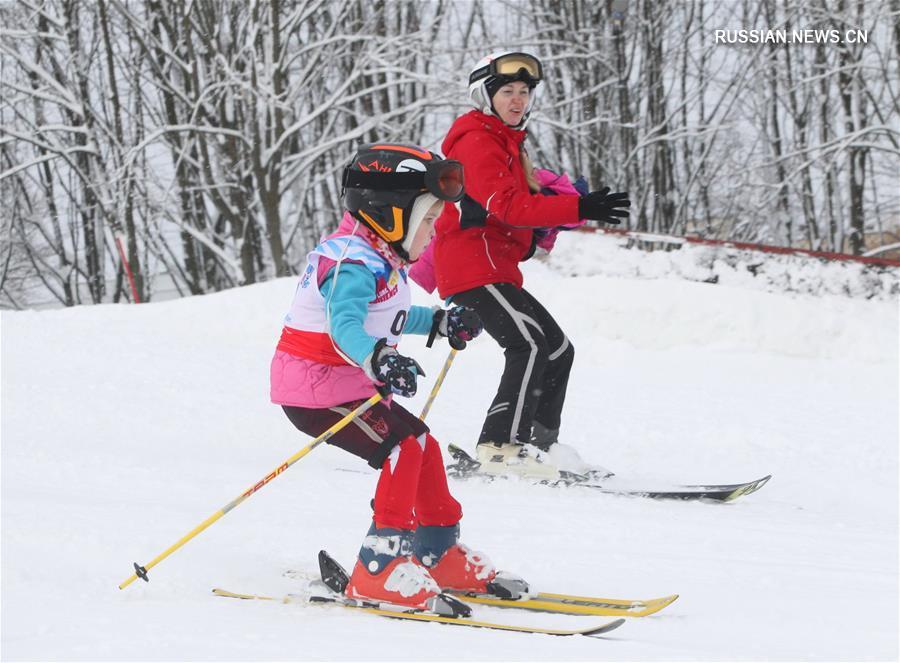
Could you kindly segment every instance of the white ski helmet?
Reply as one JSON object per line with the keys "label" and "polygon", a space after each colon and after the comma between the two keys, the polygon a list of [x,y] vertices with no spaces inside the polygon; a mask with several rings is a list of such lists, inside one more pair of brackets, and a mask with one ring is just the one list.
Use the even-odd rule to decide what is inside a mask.
{"label": "white ski helmet", "polygon": [[487,114],[499,117],[494,110],[491,100],[492,95],[489,91],[489,87],[494,87],[515,81],[525,82],[532,91],[523,119],[518,128],[523,129],[527,123],[536,98],[535,90],[542,80],[543,76],[541,62],[534,56],[525,52],[503,51],[495,51],[479,61],[470,72],[468,90],[470,100],[477,109]]}

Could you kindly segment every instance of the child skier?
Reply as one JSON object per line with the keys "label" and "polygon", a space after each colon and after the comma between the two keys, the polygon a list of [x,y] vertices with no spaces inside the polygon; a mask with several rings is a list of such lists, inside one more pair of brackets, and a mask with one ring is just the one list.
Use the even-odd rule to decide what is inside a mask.
{"label": "child skier", "polygon": [[[443,335],[458,349],[483,331],[479,317],[460,305],[448,310],[411,305],[406,266],[417,259],[433,237],[435,220],[446,201],[455,203],[463,197],[463,166],[416,146],[399,144],[367,144],[360,148],[343,174],[345,213],[337,230],[309,253],[308,262],[297,289],[271,364],[271,400],[281,406],[295,428],[316,437],[379,390],[406,397],[415,395],[422,367],[396,349],[402,333]],[[329,442],[360,457],[381,472],[373,502],[374,515],[346,590],[346,595],[439,612],[452,611],[440,595],[442,588],[484,593],[528,591],[523,582],[499,576],[489,560],[458,543],[461,507],[449,492],[440,447],[426,424],[390,398],[376,404],[333,436]]]}

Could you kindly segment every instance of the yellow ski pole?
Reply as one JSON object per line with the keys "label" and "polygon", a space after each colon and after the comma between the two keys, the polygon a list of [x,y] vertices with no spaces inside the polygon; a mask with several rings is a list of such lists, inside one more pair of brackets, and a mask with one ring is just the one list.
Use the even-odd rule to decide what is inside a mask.
{"label": "yellow ski pole", "polygon": [[328,440],[353,420],[383,399],[381,393],[377,393],[344,417],[325,432],[285,461],[274,470],[239,496],[204,521],[151,561],[144,566],[134,563],[135,573],[120,584],[118,589],[123,589],[139,577],[149,583],[147,571],[156,565],[251,496],[320,444]]}
{"label": "yellow ski pole", "polygon": [[458,351],[457,349],[452,348],[446,360],[442,369],[436,379],[435,384],[423,409],[419,417],[423,421],[428,413],[450,367]]}

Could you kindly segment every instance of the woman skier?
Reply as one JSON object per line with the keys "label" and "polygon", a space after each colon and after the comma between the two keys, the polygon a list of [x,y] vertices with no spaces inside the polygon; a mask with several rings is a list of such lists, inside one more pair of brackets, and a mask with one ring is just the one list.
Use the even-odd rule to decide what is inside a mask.
{"label": "woman skier", "polygon": [[609,187],[581,196],[572,188],[570,193],[542,190],[524,146],[526,127],[544,71],[538,59],[529,53],[503,52],[483,58],[469,74],[469,97],[476,108],[455,120],[442,145],[443,154],[464,164],[467,179],[466,194],[458,207],[447,203],[437,221],[433,260],[439,296],[477,311],[487,331],[505,351],[505,368],[496,394],[488,410],[476,448],[482,471],[495,474],[514,473],[545,478],[559,477],[559,470],[607,476],[603,468],[586,464],[574,448],[558,443],[561,415],[574,356],[574,346],[545,307],[524,288],[519,263],[531,256],[539,239],[551,244],[559,227],[573,227],[588,219],[617,224],[628,215],[628,193],[609,193]]}

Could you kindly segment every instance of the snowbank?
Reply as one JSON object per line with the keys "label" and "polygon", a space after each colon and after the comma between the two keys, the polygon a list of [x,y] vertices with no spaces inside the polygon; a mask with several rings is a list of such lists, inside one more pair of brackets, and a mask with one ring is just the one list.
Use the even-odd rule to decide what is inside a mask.
{"label": "snowbank", "polygon": [[900,294],[900,268],[845,261],[830,261],[802,255],[775,254],[723,246],[701,245],[686,243],[674,251],[644,251],[637,248],[633,239],[610,234],[594,233],[562,233],[560,242],[566,245],[565,251],[555,251],[546,260],[555,270],[564,275],[582,276],[598,274],[617,277],[651,279],[674,279],[719,284],[763,291],[821,296],[829,295],[896,302]]}
{"label": "snowbank", "polygon": [[[618,238],[592,234],[562,233],[553,252],[544,259],[526,263],[527,287],[541,299],[559,304],[553,309],[571,320],[571,324],[585,325],[593,337],[625,341],[637,348],[662,349],[686,346],[714,350],[879,362],[897,360],[900,335],[898,317],[898,295],[883,301],[848,298],[840,295],[766,292],[762,282],[736,272],[714,284],[702,282],[703,270],[694,261],[693,248],[672,252],[647,253],[621,248]],[[825,282],[833,267],[816,262],[818,270],[810,279]],[[554,278],[554,273],[575,277],[567,279]],[[681,278],[672,278],[674,270]]]}

